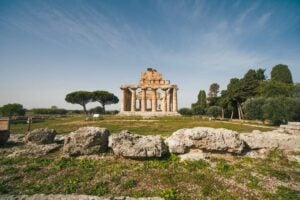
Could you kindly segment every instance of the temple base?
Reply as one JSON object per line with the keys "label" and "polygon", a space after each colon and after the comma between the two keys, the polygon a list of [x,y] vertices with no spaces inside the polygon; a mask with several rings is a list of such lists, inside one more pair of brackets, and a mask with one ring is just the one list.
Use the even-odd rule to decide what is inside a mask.
{"label": "temple base", "polygon": [[152,117],[157,116],[155,117],[170,116],[182,116],[177,112],[139,112],[141,111],[134,112],[128,111],[124,111],[119,113],[118,112],[118,116],[139,116],[148,117]]}

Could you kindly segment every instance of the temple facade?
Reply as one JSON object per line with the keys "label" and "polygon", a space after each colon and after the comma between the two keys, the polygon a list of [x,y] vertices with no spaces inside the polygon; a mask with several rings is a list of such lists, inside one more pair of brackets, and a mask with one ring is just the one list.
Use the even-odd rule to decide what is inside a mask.
{"label": "temple facade", "polygon": [[130,115],[153,116],[176,116],[180,114],[177,112],[178,108],[177,92],[178,88],[177,85],[171,85],[169,80],[164,80],[162,74],[156,70],[152,68],[148,68],[146,72],[142,72],[140,81],[138,85],[133,84],[123,85],[120,87],[121,91],[121,106],[120,115]]}

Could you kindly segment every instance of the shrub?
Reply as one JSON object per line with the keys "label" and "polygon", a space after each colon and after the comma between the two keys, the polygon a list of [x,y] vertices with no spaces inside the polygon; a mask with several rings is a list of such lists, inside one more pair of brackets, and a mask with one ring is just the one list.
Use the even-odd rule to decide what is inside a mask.
{"label": "shrub", "polygon": [[245,117],[246,119],[255,120],[255,119],[262,120],[264,119],[263,109],[262,108],[265,103],[265,99],[263,98],[259,98],[257,99],[250,99],[245,102],[244,107]]}
{"label": "shrub", "polygon": [[300,121],[300,99],[298,98],[287,98],[281,97],[279,98],[274,98],[268,99],[263,107],[264,116],[265,118],[270,120],[274,125],[284,124],[288,122],[289,121]]}
{"label": "shrub", "polygon": [[180,108],[178,112],[182,115],[184,115],[188,116],[192,115],[192,110],[188,108],[181,108],[181,110]]}
{"label": "shrub", "polygon": [[208,108],[206,113],[207,113],[208,116],[216,118],[221,115],[222,109],[221,111],[221,107],[217,106],[212,106]]}
{"label": "shrub", "polygon": [[269,119],[273,125],[277,125],[285,123],[287,123],[287,118],[285,114],[284,102],[284,98],[272,98],[267,100],[265,105],[262,108],[264,113],[264,117],[265,119]]}
{"label": "shrub", "polygon": [[0,107],[0,113],[2,116],[6,116],[9,117],[15,115],[19,115],[24,116],[26,111],[21,104],[15,103],[11,104],[7,104],[2,107]]}
{"label": "shrub", "polygon": [[39,114],[54,115],[63,115],[67,113],[68,111],[64,109],[52,108],[48,109],[50,108],[34,108],[36,109],[32,109],[32,112],[35,114]]}
{"label": "shrub", "polygon": [[91,113],[98,114],[104,114],[104,110],[101,106],[97,106],[97,107],[92,108],[89,110]]}

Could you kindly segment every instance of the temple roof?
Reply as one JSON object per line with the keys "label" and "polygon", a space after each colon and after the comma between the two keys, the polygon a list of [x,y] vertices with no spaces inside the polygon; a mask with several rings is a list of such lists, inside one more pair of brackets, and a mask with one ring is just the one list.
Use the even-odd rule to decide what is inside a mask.
{"label": "temple roof", "polygon": [[148,87],[154,86],[152,87],[163,86],[170,85],[170,81],[168,80],[164,80],[162,74],[160,73],[155,69],[151,68],[147,68],[147,71],[143,72],[142,72],[139,86],[143,87],[147,86]]}

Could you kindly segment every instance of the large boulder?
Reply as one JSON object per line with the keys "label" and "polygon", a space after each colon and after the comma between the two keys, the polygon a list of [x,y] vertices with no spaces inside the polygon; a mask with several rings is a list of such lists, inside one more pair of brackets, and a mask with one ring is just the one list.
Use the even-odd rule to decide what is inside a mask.
{"label": "large boulder", "polygon": [[289,150],[300,149],[300,135],[293,135],[282,133],[277,130],[273,130],[275,131],[264,132],[254,131],[252,133],[248,133],[240,134],[241,139],[245,141],[248,147],[252,150],[265,149],[269,149],[276,148],[284,150]]}
{"label": "large boulder", "polygon": [[112,149],[115,155],[117,155],[129,158],[151,158],[158,157],[156,158],[162,157],[167,154],[168,154],[168,149],[164,142],[163,138],[162,137],[157,135],[155,136],[143,136],[129,133],[128,131],[122,131],[121,133],[117,134],[111,135],[109,139],[109,145]]}
{"label": "large boulder", "polygon": [[83,127],[81,128],[80,128],[76,131],[71,133],[67,136],[65,137],[64,142],[63,152],[71,156],[84,155],[92,154],[95,153],[100,152],[104,152],[107,150],[108,144],[109,131],[105,128],[93,127]]}
{"label": "large boulder", "polygon": [[241,140],[237,132],[221,128],[219,129],[210,128],[202,127],[196,127],[198,128],[186,129],[180,129],[173,133],[170,137],[166,139],[166,143],[169,147],[169,150],[171,153],[182,154],[186,153],[190,151],[190,149],[200,149],[205,151],[218,152],[226,152],[230,153],[241,154],[245,147],[243,140]]}
{"label": "large boulder", "polygon": [[40,128],[29,132],[25,137],[25,141],[28,143],[41,144],[49,144],[54,143],[54,139],[56,135],[56,131],[54,129],[44,128]]}
{"label": "large boulder", "polygon": [[4,145],[8,140],[10,136],[10,131],[8,130],[0,130],[0,145]]}

